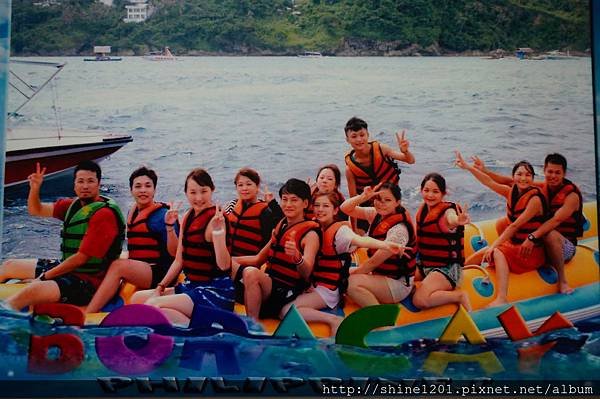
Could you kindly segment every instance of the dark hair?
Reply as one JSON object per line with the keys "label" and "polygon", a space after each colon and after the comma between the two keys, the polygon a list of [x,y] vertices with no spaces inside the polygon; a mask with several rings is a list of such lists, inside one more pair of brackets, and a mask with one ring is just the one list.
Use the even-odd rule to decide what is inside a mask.
{"label": "dark hair", "polygon": [[311,201],[313,205],[313,207],[316,200],[316,199],[323,196],[327,197],[334,207],[335,208],[339,208],[342,202],[342,197],[341,199],[340,193],[335,190],[331,192],[326,194],[316,192]]}
{"label": "dark hair", "polygon": [[337,165],[333,164],[327,164],[319,169],[319,170],[316,177],[317,181],[321,172],[325,169],[329,169],[333,172],[335,180],[335,187],[338,188],[341,182],[341,173]]}
{"label": "dark hair", "polygon": [[559,165],[563,167],[563,171],[566,172],[567,168],[567,162],[566,158],[562,155],[557,153],[553,153],[547,155],[544,161],[544,168],[550,163],[552,164]]}
{"label": "dark hair", "polygon": [[155,171],[146,167],[147,166],[143,166],[133,171],[129,178],[129,183],[130,189],[132,189],[134,180],[139,177],[142,176],[146,176],[152,180],[154,188],[156,187],[157,183],[158,177]]}
{"label": "dark hair", "polygon": [[421,189],[422,191],[426,183],[430,180],[434,182],[442,193],[442,194],[446,194],[446,183],[444,177],[442,176],[438,173],[428,173],[423,179],[421,183]]}
{"label": "dark hair", "polygon": [[[381,185],[381,186],[378,191],[385,190],[389,190],[397,201],[401,201],[402,197],[401,189],[398,185],[391,182],[386,182]],[[400,212],[403,208],[401,204],[396,207],[396,212]]]}
{"label": "dark hair", "polygon": [[280,188],[279,193],[280,198],[285,194],[291,194],[296,195],[303,200],[311,200],[311,192],[310,187],[305,181],[295,178],[291,178]]}
{"label": "dark hair", "polygon": [[208,187],[212,190],[216,189],[215,188],[214,184],[211,177],[207,172],[207,171],[201,168],[195,168],[190,172],[186,178],[184,188],[184,192],[187,192],[188,180],[191,179],[196,182],[199,186],[203,186]]}
{"label": "dark hair", "polygon": [[101,177],[101,171],[100,166],[95,162],[90,160],[86,160],[81,162],[75,167],[73,177],[76,178],[76,175],[78,171],[83,170],[88,171],[95,172],[97,178],[100,183]]}
{"label": "dark hair", "polygon": [[237,184],[238,179],[242,176],[246,177],[256,184],[257,186],[260,185],[260,177],[258,173],[258,172],[253,169],[249,168],[243,168],[239,170],[234,179],[234,184]]}
{"label": "dark hair", "polygon": [[368,127],[367,123],[363,120],[357,117],[351,117],[347,122],[344,129],[346,135],[348,135],[349,130],[350,131],[355,131],[355,132],[359,131],[364,128],[364,129],[368,129]]}
{"label": "dark hair", "polygon": [[533,175],[531,176],[535,176],[535,174],[533,166],[527,161],[523,160],[515,164],[512,170],[512,174],[513,176],[519,167],[523,167]]}

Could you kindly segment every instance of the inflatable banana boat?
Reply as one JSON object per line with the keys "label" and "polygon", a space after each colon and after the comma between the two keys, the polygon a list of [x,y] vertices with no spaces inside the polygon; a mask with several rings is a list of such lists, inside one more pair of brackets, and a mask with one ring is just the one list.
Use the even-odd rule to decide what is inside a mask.
{"label": "inflatable banana boat", "polygon": [[[586,218],[584,233],[579,241],[576,254],[572,260],[565,265],[565,272],[570,285],[576,289],[572,295],[566,295],[558,293],[556,272],[552,267],[546,266],[524,274],[511,274],[509,278],[508,301],[514,304],[530,329],[536,329],[549,317],[557,311],[573,322],[590,318],[600,315],[600,273],[597,228],[597,202],[584,203],[584,214]],[[413,339],[428,338],[437,338],[442,334],[451,316],[456,313],[457,305],[445,305],[421,311],[415,307],[410,297],[398,304],[399,311],[395,326],[371,332],[365,341],[372,345],[395,344]],[[496,317],[512,305],[505,305],[492,308],[485,308],[496,296],[496,278],[494,269],[475,265],[465,265],[461,289],[469,295],[473,310],[470,315],[479,329],[486,337],[503,336],[507,333]],[[465,230],[465,255],[467,256],[477,251],[496,239],[496,219],[469,224]],[[105,309],[114,309],[127,303],[136,288],[127,283],[121,290],[116,300]],[[329,337],[331,333],[327,325],[319,323],[310,323],[310,327],[315,337]],[[0,284],[0,300],[22,288],[25,284]],[[260,320],[266,334],[274,332],[281,323],[278,319]],[[86,315],[86,325],[99,324],[108,312]],[[336,312],[341,316],[347,316],[360,309],[353,303],[348,300],[345,307]],[[353,255],[354,262],[358,264],[366,256],[366,252],[358,252]],[[238,304],[235,309],[238,314],[245,314],[244,307]]]}

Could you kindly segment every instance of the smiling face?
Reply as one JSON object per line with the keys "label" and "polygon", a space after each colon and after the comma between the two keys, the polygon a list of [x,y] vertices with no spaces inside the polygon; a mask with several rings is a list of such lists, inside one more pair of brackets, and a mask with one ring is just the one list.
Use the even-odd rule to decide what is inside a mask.
{"label": "smiling face", "polygon": [[359,151],[365,150],[368,146],[368,142],[369,134],[367,129],[363,128],[358,131],[353,131],[351,130],[347,132],[346,137],[346,141],[351,145],[354,150]]}
{"label": "smiling face", "polygon": [[401,204],[401,201],[396,199],[391,191],[387,189],[381,189],[379,195],[375,197],[373,203],[376,210],[378,214],[382,216],[386,216],[394,214],[396,212],[396,208]]}
{"label": "smiling face", "polygon": [[439,203],[443,200],[444,194],[438,186],[433,180],[429,180],[425,182],[425,183],[421,191],[421,194],[424,202],[429,208],[433,207]]}
{"label": "smiling face", "polygon": [[256,201],[259,190],[259,186],[246,176],[240,175],[236,181],[236,188],[239,198],[243,201],[252,203]]}
{"label": "smiling face", "polygon": [[560,187],[563,183],[565,176],[565,172],[562,165],[550,163],[547,163],[544,169],[544,174],[545,180],[547,184],[550,188],[555,188]]}
{"label": "smiling face", "polygon": [[323,168],[317,177],[317,188],[320,193],[326,194],[332,192],[336,187],[336,180],[334,172],[328,168]]}
{"label": "smiling face", "polygon": [[315,198],[313,206],[314,213],[319,223],[323,226],[327,226],[333,223],[335,217],[337,213],[339,208],[335,207],[327,195],[320,195]]}
{"label": "smiling face", "polygon": [[132,185],[131,193],[138,207],[138,208],[142,209],[152,204],[154,200],[155,191],[154,182],[147,176],[143,175],[135,178]]}
{"label": "smiling face", "polygon": [[280,205],[285,216],[289,221],[293,221],[300,218],[303,218],[304,214],[304,210],[308,205],[308,200],[304,200],[298,196],[294,194],[288,193],[283,193],[281,197],[281,203]]}
{"label": "smiling face", "polygon": [[75,176],[74,183],[74,191],[76,195],[81,201],[86,202],[90,202],[96,199],[99,195],[100,183],[95,172],[87,170],[78,170]]}
{"label": "smiling face", "polygon": [[519,190],[524,190],[531,186],[533,182],[533,174],[524,166],[519,166],[516,170],[513,175],[513,181]]}
{"label": "smiling face", "polygon": [[194,210],[197,213],[213,205],[212,202],[212,191],[210,187],[206,186],[201,186],[195,181],[191,177],[187,181],[187,188],[185,193],[190,205]]}

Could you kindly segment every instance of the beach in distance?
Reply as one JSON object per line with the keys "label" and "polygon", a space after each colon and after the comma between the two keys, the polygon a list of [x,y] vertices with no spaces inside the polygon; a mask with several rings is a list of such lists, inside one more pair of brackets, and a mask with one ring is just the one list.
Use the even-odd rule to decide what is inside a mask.
{"label": "beach in distance", "polygon": [[[436,170],[447,178],[450,200],[469,203],[473,220],[489,219],[504,213],[504,201],[474,180],[469,174],[452,166],[455,148],[467,155],[479,155],[491,169],[509,174],[514,162],[525,159],[533,163],[540,180],[544,156],[552,151],[564,154],[569,162],[567,176],[580,186],[585,202],[596,199],[591,59],[587,57],[537,61],[509,58],[494,60],[475,57],[328,57],[316,58],[280,57],[184,57],[172,62],[150,62],[138,57],[126,57],[117,63],[85,62],[77,57],[27,59],[62,61],[69,63],[56,81],[57,105],[62,127],[129,133],[135,139],[101,164],[103,169],[102,190],[125,210],[132,204],[127,180],[132,170],[145,163],[159,172],[157,198],[163,201],[184,200],[183,185],[185,176],[194,167],[205,167],[216,182],[215,198],[222,203],[236,197],[232,178],[240,167],[249,166],[258,170],[270,191],[275,192],[290,177],[314,179],[319,166],[334,162],[342,169],[344,154],[350,149],[344,138],[343,126],[350,117],[357,116],[367,120],[372,139],[396,146],[394,132],[404,129],[417,163],[402,166],[401,184],[405,206],[414,213],[420,200],[419,185],[423,175]],[[5,206],[3,246],[4,257],[56,257],[59,253],[59,223],[28,216],[25,198],[12,200]],[[24,109],[15,124],[51,127],[57,124],[52,105],[53,92],[49,90]],[[49,202],[57,197],[42,198]],[[342,191],[347,194],[344,180]]]}

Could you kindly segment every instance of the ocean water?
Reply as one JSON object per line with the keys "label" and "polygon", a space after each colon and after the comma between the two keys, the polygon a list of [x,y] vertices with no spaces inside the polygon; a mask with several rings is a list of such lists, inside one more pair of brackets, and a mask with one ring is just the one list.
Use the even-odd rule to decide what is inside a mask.
{"label": "ocean water", "polygon": [[[539,175],[545,154],[558,151],[568,157],[568,177],[579,185],[586,201],[595,199],[592,79],[590,58],[555,61],[492,60],[466,57],[422,58],[327,57],[312,59],[289,57],[182,57],[178,62],[150,62],[137,57],[126,58],[121,62],[85,62],[76,57],[43,59],[68,63],[58,76],[55,90],[46,89],[22,111],[16,124],[130,133],[135,140],[103,162],[102,190],[126,209],[131,203],[127,179],[132,170],[143,164],[156,168],[159,175],[157,198],[164,201],[183,200],[183,179],[193,167],[206,167],[216,183],[215,199],[223,203],[235,197],[233,178],[239,167],[250,166],[258,170],[269,189],[274,192],[290,177],[314,179],[319,166],[332,162],[343,168],[343,156],[349,149],[342,129],[349,118],[356,115],[368,121],[371,138],[396,146],[394,133],[404,128],[417,164],[402,164],[401,184],[404,203],[414,214],[419,203],[419,184],[424,175],[435,170],[446,176],[450,199],[469,204],[474,221],[491,218],[504,213],[504,201],[465,172],[452,167],[455,148],[467,156],[477,154],[493,169],[509,174],[513,163],[525,158],[535,165]],[[8,201],[4,216],[3,257],[58,256],[58,222],[29,218],[24,197]],[[65,197],[72,193],[68,181],[63,189]],[[38,71],[25,74],[35,82]],[[9,101],[14,104],[18,96],[11,91]],[[43,200],[52,201],[56,196],[44,196]]]}
{"label": "ocean water", "polygon": [[[53,58],[69,63],[57,80],[57,109],[62,127],[132,134],[134,141],[103,162],[102,191],[127,209],[131,203],[127,179],[132,170],[145,163],[159,171],[158,200],[183,200],[183,181],[190,169],[201,166],[209,170],[217,187],[214,197],[222,203],[236,197],[232,179],[239,168],[247,165],[256,168],[272,192],[290,177],[314,179],[317,169],[328,162],[343,167],[343,157],[349,147],[344,138],[343,125],[353,115],[366,119],[373,139],[395,146],[394,132],[405,128],[417,164],[402,166],[401,184],[405,205],[414,213],[419,203],[419,184],[424,174],[437,170],[447,178],[450,199],[469,204],[473,220],[489,219],[504,213],[504,201],[475,181],[470,175],[453,167],[453,150],[459,149],[466,155],[478,154],[495,170],[508,174],[515,162],[525,158],[534,164],[539,175],[545,153],[562,152],[569,160],[568,176],[580,186],[586,201],[596,199],[591,66],[590,58],[559,61],[490,60],[475,58],[388,58],[199,57],[161,63],[126,57],[123,62],[101,63],[83,62],[81,58]],[[441,375],[456,380],[486,377],[502,380],[595,380],[600,369],[600,322],[596,319],[576,326],[518,342],[495,338],[482,345],[445,346],[432,339],[399,343],[390,347],[365,349],[335,346],[329,341],[257,340],[221,334],[211,338],[178,338],[165,361],[139,373],[102,362],[95,339],[120,331],[42,326],[4,313],[0,325],[0,377],[4,382],[22,379],[76,380],[119,375],[138,375],[152,378],[202,376],[342,377],[433,378],[441,376],[425,364],[433,352],[472,354],[492,352],[492,367],[489,371],[472,362],[449,364]],[[24,198],[11,198],[4,207],[3,257],[59,257],[59,222],[28,217]],[[82,342],[85,357],[77,368],[46,374],[29,370],[30,335],[64,334],[76,335]],[[23,110],[16,124],[53,127],[57,122],[52,104],[54,91],[48,90]],[[557,342],[538,360],[519,357],[519,349]],[[234,358],[221,363],[219,353],[204,359],[201,347],[231,348]],[[120,333],[134,336],[127,342],[135,348],[149,332],[143,329]],[[57,195],[45,195],[43,201],[53,201]],[[64,196],[72,194],[67,183]],[[186,344],[198,350],[183,350]]]}

